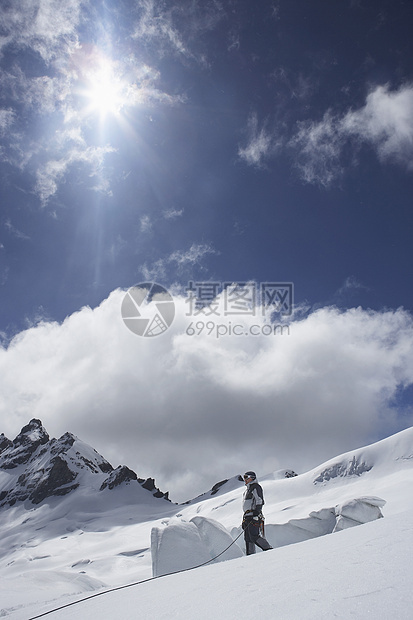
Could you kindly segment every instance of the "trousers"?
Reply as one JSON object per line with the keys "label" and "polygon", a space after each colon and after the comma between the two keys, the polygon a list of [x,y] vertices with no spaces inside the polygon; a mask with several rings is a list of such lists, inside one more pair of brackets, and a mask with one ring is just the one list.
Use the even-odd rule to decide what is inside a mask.
{"label": "trousers", "polygon": [[246,554],[249,555],[256,553],[256,545],[264,551],[272,549],[271,545],[268,542],[261,534],[261,521],[255,521],[251,520],[248,524],[244,530],[244,538],[246,546]]}

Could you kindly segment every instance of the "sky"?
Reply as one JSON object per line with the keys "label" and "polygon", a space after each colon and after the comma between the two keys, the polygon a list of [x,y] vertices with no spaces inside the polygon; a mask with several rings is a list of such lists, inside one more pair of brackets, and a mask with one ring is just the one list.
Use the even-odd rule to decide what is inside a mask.
{"label": "sky", "polygon": [[[0,4],[0,399],[1,431],[13,438],[31,417],[39,417],[53,436],[71,430],[116,464],[123,462],[143,476],[155,476],[160,487],[184,499],[243,469],[305,468],[411,425],[413,388],[412,256],[413,120],[412,3],[391,0],[287,1],[206,0],[156,1],[17,0]],[[289,312],[279,317],[289,330],[272,337],[261,332],[265,322],[257,302],[257,316],[236,315],[248,339],[216,329],[232,317],[203,312],[188,317],[190,283],[215,283],[218,302],[225,308],[225,283],[252,283],[257,292],[263,283],[291,283],[293,292]],[[157,338],[143,338],[129,331],[122,322],[121,308],[126,289],[140,282],[157,282],[175,295],[175,322]],[[200,329],[187,333],[192,318],[198,319]]]}

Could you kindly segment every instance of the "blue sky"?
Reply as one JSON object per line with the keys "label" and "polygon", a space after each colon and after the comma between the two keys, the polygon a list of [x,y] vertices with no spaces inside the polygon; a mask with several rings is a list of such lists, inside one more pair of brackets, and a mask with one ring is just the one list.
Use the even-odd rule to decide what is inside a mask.
{"label": "blue sky", "polygon": [[45,2],[3,4],[1,54],[1,275],[2,281],[1,330],[19,330],[27,319],[42,315],[59,320],[85,304],[97,305],[113,288],[130,286],[148,275],[168,285],[190,279],[294,281],[296,300],[315,304],[333,301],[346,305],[361,304],[373,307],[412,307],[411,273],[413,114],[411,5],[401,2],[262,2],[251,8],[251,2],[69,2],[63,7]]}
{"label": "blue sky", "polygon": [[[402,312],[409,340],[413,300],[412,283],[413,96],[412,3],[392,0],[288,1],[206,0],[154,1],[15,0],[0,7],[0,330],[5,348],[13,336],[23,338],[26,328],[61,322],[86,308],[106,304],[112,292],[148,279],[182,292],[189,280],[229,282],[293,282],[296,307],[307,320],[320,309],[337,307],[341,313],[359,306],[365,317],[385,315],[400,336],[393,313]],[[399,408],[411,405],[410,378],[404,377],[386,394],[404,420],[380,427],[379,435],[406,424],[406,411]],[[16,422],[31,413],[17,406]],[[351,439],[374,436],[371,429]]]}

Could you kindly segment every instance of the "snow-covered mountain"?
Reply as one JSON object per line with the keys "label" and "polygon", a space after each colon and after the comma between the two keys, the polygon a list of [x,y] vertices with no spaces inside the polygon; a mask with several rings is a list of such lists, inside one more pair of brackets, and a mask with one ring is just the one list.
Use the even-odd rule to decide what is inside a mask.
{"label": "snow-covered mountain", "polygon": [[[254,617],[258,600],[261,618],[293,619],[341,617],[410,618],[412,603],[411,557],[413,500],[413,427],[370,446],[343,454],[305,473],[293,476],[291,470],[283,470],[261,477],[265,497],[266,535],[275,550],[243,558],[242,536],[232,547],[231,560],[113,592],[51,615],[62,620],[95,616],[103,620],[115,618],[210,618],[213,613],[226,620]],[[242,484],[237,474],[215,485],[210,491],[180,506],[155,496],[134,479],[112,485],[117,472],[99,454],[68,433],[58,440],[50,440],[39,421],[32,421],[13,442],[1,437],[0,492],[4,493],[0,515],[3,524],[0,543],[0,616],[23,620],[88,595],[151,577],[153,568],[162,575],[162,567],[182,568],[197,564],[227,539],[231,540],[240,533]],[[195,537],[197,528],[204,543],[189,558],[179,541],[187,542],[190,529]],[[52,474],[53,467],[67,471],[65,466],[55,465],[57,455],[76,476],[69,480]]]}
{"label": "snow-covered mountain", "polygon": [[139,485],[157,498],[168,499],[168,493],[163,493],[156,488],[153,479],[138,479],[137,474],[124,465],[114,469],[110,463],[87,444],[68,432],[58,439],[51,439],[39,419],[32,419],[21,431],[12,442],[1,433],[0,440],[0,508],[28,500],[32,504],[37,505],[49,498],[63,496],[73,492],[80,488],[87,489],[91,497],[106,489],[111,490],[120,485],[130,485],[130,496],[136,495],[136,485]]}

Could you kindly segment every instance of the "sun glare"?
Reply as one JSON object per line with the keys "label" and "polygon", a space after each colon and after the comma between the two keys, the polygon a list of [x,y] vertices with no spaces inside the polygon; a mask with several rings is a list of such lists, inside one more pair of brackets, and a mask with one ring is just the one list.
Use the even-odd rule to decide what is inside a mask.
{"label": "sun glare", "polygon": [[129,82],[122,77],[120,69],[114,61],[95,49],[91,50],[82,50],[83,54],[78,56],[77,61],[79,73],[80,85],[79,93],[85,101],[85,111],[87,115],[92,114],[98,115],[102,119],[108,115],[118,116],[123,108],[128,104],[129,94]]}
{"label": "sun glare", "polygon": [[102,116],[109,114],[118,115],[126,102],[125,87],[115,73],[110,63],[102,65],[99,69],[90,76],[87,88],[86,95],[89,102],[88,106],[90,110],[98,113]]}

